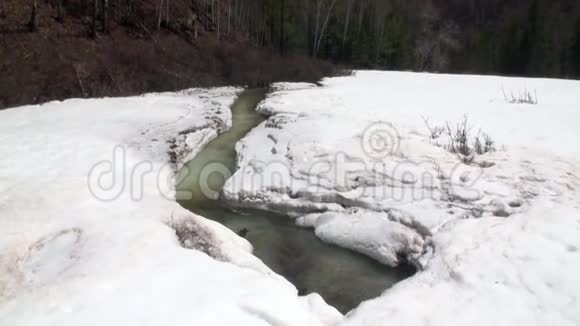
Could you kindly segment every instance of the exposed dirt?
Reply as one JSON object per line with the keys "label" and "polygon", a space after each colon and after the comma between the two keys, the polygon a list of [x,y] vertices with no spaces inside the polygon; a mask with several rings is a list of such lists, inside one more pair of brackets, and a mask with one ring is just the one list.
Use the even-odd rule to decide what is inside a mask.
{"label": "exposed dirt", "polygon": [[255,48],[240,36],[226,35],[219,42],[212,28],[199,28],[198,37],[168,28],[157,31],[150,23],[126,22],[121,18],[111,21],[109,33],[100,32],[94,40],[91,36],[91,18],[79,9],[79,13],[68,12],[63,22],[58,22],[55,9],[44,1],[39,1],[37,31],[31,32],[28,25],[30,18],[30,1],[4,0],[0,4],[0,109],[10,107],[75,97],[124,96],[147,92],[168,91],[194,87],[233,85],[262,86],[275,81],[316,81],[334,71],[332,65],[306,57],[298,56],[282,56],[272,50]]}

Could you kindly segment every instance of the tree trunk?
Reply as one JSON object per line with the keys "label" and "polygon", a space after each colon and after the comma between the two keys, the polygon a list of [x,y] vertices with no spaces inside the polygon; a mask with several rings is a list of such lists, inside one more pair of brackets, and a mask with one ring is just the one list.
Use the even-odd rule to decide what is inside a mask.
{"label": "tree trunk", "polygon": [[31,12],[31,16],[29,24],[29,28],[31,32],[33,32],[37,30],[37,0],[32,0]]}
{"label": "tree trunk", "polygon": [[160,0],[158,9],[159,8],[157,24],[157,31],[159,31],[161,27],[162,18],[163,14],[163,10],[164,0]]}
{"label": "tree trunk", "polygon": [[384,20],[382,16],[377,14],[375,25],[376,23],[375,32],[376,36],[375,45],[375,53],[374,66],[376,67],[380,67],[380,56],[382,49],[384,33]]}
{"label": "tree trunk", "polygon": [[342,50],[344,53],[344,49],[348,32],[349,23],[351,10],[352,0],[347,0],[347,9],[346,13],[345,24],[343,33],[342,44]]}
{"label": "tree trunk", "polygon": [[269,1],[269,15],[268,19],[270,34],[270,42],[271,46],[274,46],[275,44],[275,33],[274,14],[274,5],[273,1]]}
{"label": "tree trunk", "polygon": [[220,40],[220,20],[221,22],[220,15],[220,9],[219,2],[218,0],[216,4],[217,8],[217,16],[216,14],[217,22],[217,39]]}
{"label": "tree trunk", "polygon": [[316,52],[318,36],[319,29],[320,13],[320,8],[321,4],[320,1],[322,0],[317,0],[317,7],[315,23],[315,28],[314,43],[312,53],[313,57],[317,56],[316,55]]}
{"label": "tree trunk", "polygon": [[237,30],[237,19],[238,5],[238,1],[240,0],[235,0],[233,11],[233,30],[235,34]]}
{"label": "tree trunk", "polygon": [[329,9],[324,23],[322,27],[317,45],[315,48],[315,51],[314,56],[316,57],[318,53],[320,45],[323,39],[324,33],[329,20],[331,14],[336,3],[336,0],[333,0]]}
{"label": "tree trunk", "polygon": [[63,22],[64,20],[64,15],[63,0],[57,0],[57,21],[59,22]]}
{"label": "tree trunk", "polygon": [[109,0],[103,0],[103,6],[102,10],[103,20],[103,32],[105,33],[109,33]]}
{"label": "tree trunk", "polygon": [[285,6],[285,0],[281,0],[280,15],[280,35],[279,50],[282,55],[284,51],[284,26]]}
{"label": "tree trunk", "polygon": [[165,0],[166,7],[165,10],[165,25],[166,27],[169,26],[170,18],[170,0]]}
{"label": "tree trunk", "polygon": [[364,12],[365,8],[364,7],[364,3],[361,1],[359,4],[360,7],[359,8],[358,27],[357,33],[360,37],[360,32],[361,34],[364,18]]}
{"label": "tree trunk", "polygon": [[231,17],[231,0],[228,0],[228,15],[227,30],[228,38],[230,34]]}
{"label": "tree trunk", "polygon": [[99,0],[93,0],[93,10],[92,25],[91,34],[93,38],[96,38],[97,34],[98,17],[99,5]]}
{"label": "tree trunk", "polygon": [[305,35],[305,49],[308,49],[308,54],[312,53],[311,42],[311,36],[312,32],[310,16],[310,0],[304,0],[303,7],[304,5],[304,23],[305,31],[304,29]]}

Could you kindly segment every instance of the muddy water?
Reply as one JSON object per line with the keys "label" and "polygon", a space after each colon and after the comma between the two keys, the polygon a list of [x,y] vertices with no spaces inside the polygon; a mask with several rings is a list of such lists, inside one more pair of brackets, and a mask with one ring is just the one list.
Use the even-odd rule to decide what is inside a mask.
{"label": "muddy water", "polygon": [[[246,90],[232,106],[233,124],[231,130],[221,135],[210,143],[190,162],[181,170],[180,183],[176,189],[193,193],[192,200],[181,200],[180,204],[193,212],[218,222],[233,230],[251,242],[254,247],[254,254],[273,270],[286,278],[296,286],[301,294],[317,292],[329,303],[344,313],[354,308],[362,301],[379,296],[382,292],[396,283],[412,275],[415,271],[410,267],[391,268],[380,264],[366,257],[338,247],[326,244],[317,239],[312,230],[296,227],[288,217],[263,211],[230,209],[221,202],[205,196],[221,190],[228,174],[223,172],[225,166],[230,172],[236,167],[235,144],[254,127],[265,119],[254,111],[256,106],[265,95],[265,90]],[[212,169],[219,173],[211,173]]]}

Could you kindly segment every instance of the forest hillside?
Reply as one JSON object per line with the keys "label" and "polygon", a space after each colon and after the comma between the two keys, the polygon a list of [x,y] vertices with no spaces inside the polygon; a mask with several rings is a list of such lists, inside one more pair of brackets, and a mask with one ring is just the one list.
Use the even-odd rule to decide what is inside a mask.
{"label": "forest hillside", "polygon": [[0,9],[0,107],[75,97],[114,96],[201,86],[214,86],[227,84],[262,86],[274,81],[315,81],[336,71],[336,67],[419,71],[575,78],[580,77],[580,2],[571,0],[175,0],[1,0]]}

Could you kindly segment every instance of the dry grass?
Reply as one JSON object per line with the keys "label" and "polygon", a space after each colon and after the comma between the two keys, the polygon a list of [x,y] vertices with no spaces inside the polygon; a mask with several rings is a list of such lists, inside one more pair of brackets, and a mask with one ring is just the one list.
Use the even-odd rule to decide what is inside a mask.
{"label": "dry grass", "polygon": [[473,132],[473,129],[469,123],[467,116],[464,116],[464,118],[453,126],[448,122],[446,122],[445,126],[433,126],[426,117],[422,117],[429,132],[429,137],[430,141],[435,142],[444,135],[447,137],[447,145],[444,147],[451,153],[457,154],[464,163],[468,164],[472,163],[476,155],[481,155],[495,151],[495,143],[491,137],[480,130],[476,133]]}
{"label": "dry grass", "polygon": [[508,94],[502,86],[502,92],[506,103],[515,104],[527,104],[534,105],[538,104],[537,92],[534,90],[533,94],[527,89],[520,90],[516,94],[512,91]]}

